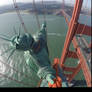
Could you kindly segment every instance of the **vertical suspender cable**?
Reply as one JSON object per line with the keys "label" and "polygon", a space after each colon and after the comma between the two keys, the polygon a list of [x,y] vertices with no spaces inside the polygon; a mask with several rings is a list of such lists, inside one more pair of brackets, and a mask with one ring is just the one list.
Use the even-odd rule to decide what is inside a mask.
{"label": "vertical suspender cable", "polygon": [[16,3],[16,0],[13,0],[13,3],[16,10],[18,16],[23,28],[24,28],[25,33],[27,33],[28,32],[23,20],[20,13],[19,8]]}

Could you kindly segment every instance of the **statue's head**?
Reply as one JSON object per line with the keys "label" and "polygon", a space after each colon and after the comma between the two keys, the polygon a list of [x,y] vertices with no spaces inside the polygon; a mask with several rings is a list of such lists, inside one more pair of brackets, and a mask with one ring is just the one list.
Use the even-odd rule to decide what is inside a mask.
{"label": "statue's head", "polygon": [[17,36],[13,37],[12,40],[12,45],[16,47],[17,50],[22,50],[23,51],[30,50],[32,45],[34,41],[33,37],[29,34],[27,33],[24,34],[19,36]]}

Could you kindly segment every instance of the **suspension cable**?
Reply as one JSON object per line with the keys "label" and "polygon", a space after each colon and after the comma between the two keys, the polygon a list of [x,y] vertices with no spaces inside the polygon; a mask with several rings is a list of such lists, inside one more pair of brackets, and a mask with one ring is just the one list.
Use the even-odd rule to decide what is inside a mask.
{"label": "suspension cable", "polygon": [[21,15],[20,12],[19,8],[16,3],[16,0],[13,0],[13,2],[16,12],[21,23],[23,28],[25,29],[23,30],[27,33],[28,32],[23,20]]}
{"label": "suspension cable", "polygon": [[35,5],[35,0],[33,0],[33,4],[35,12],[35,17],[36,15],[37,24],[40,31],[40,24],[37,12],[36,3]]}

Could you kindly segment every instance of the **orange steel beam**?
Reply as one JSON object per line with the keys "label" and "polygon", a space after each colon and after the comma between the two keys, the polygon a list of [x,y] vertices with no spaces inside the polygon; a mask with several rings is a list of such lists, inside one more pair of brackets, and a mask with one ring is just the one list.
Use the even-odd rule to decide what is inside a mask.
{"label": "orange steel beam", "polygon": [[74,72],[76,69],[77,68],[67,67],[63,65],[62,69],[65,71],[72,72]]}
{"label": "orange steel beam", "polygon": [[[92,36],[92,30],[91,29],[92,29],[92,27],[83,24],[78,23],[78,27],[76,32],[76,34],[84,34],[84,35]],[[67,25],[69,26],[69,23],[70,23],[69,18],[71,17],[64,10],[61,10],[62,13],[66,21]],[[85,27],[84,27],[85,26]],[[83,29],[84,29],[84,30]],[[83,31],[82,31],[83,30]]]}
{"label": "orange steel beam", "polygon": [[85,44],[88,49],[89,47],[89,45],[87,41],[84,37],[81,37],[81,38]]}
{"label": "orange steel beam", "polygon": [[85,79],[87,83],[88,87],[91,87],[91,71],[90,71],[86,60],[81,51],[81,49],[78,44],[76,37],[74,37],[72,42],[73,42],[74,47],[75,47],[77,52],[76,52],[79,59],[81,63],[81,67],[83,71],[83,73],[85,77]]}
{"label": "orange steel beam", "polygon": [[[89,88],[90,86],[91,88],[91,72],[89,66],[88,68],[87,60],[83,54],[80,47],[79,48],[78,43],[76,37],[73,36],[76,34],[82,34],[86,35],[91,36],[91,29],[92,27],[86,26],[88,25],[80,24],[79,25],[78,20],[80,12],[82,6],[83,0],[76,0],[76,2],[73,13],[71,21],[69,23],[69,17],[67,13],[63,10],[61,10],[61,11],[64,16],[68,26],[69,26],[68,32],[66,38],[63,51],[61,59],[61,66],[64,71],[73,72],[72,74],[65,74],[65,76],[67,76],[69,82],[73,81],[72,80],[77,74],[80,70],[81,69],[82,69],[85,77],[86,82]],[[64,64],[65,60],[68,56],[69,59],[70,57],[74,58],[76,55],[76,58],[78,58],[80,62],[76,68],[65,67]],[[71,42],[73,42],[73,44],[76,50],[76,53],[69,51],[69,47]],[[88,44],[86,44],[87,46],[88,48]],[[86,39],[82,39],[84,40]],[[87,41],[83,41],[85,42]]]}
{"label": "orange steel beam", "polygon": [[70,16],[63,10],[61,10],[61,12],[63,15],[65,19],[68,26],[69,26],[69,22],[71,22],[69,20]]}
{"label": "orange steel beam", "polygon": [[[92,27],[90,27],[86,25],[82,24],[78,24],[78,28],[77,29],[76,34],[84,34],[85,35],[92,36],[92,29],[91,31]],[[82,30],[83,30],[83,31],[82,32]]]}
{"label": "orange steel beam", "polygon": [[76,53],[77,52],[69,51],[68,50],[67,57],[69,58],[73,58],[78,59],[78,57]]}
{"label": "orange steel beam", "polygon": [[[71,74],[64,74],[67,78],[68,82],[71,82],[72,80],[77,74],[80,70],[81,68],[81,64],[80,62],[76,68],[72,68],[64,67],[64,70],[70,72],[74,72]],[[68,69],[69,69],[69,70],[68,71]]]}
{"label": "orange steel beam", "polygon": [[71,79],[72,75],[73,74],[64,74],[64,75],[67,79],[68,81],[70,77]]}
{"label": "orange steel beam", "polygon": [[90,47],[92,50],[92,41],[89,45],[89,49]]}
{"label": "orange steel beam", "polygon": [[77,75],[81,68],[81,63],[79,63],[77,67],[73,73],[72,72],[71,77],[68,78],[68,82],[71,82],[76,75]]}
{"label": "orange steel beam", "polygon": [[[77,48],[80,48],[80,52],[81,52],[81,54],[83,57],[80,58],[78,57],[81,62],[78,65],[76,68],[67,67],[63,65],[62,68],[64,71],[73,72],[72,74],[64,74],[68,78],[68,82],[71,82],[72,80],[77,74],[80,71],[81,68],[86,73],[87,71],[90,71],[90,68],[88,67],[87,63],[86,64],[84,63],[85,65],[83,66],[83,69],[82,66],[81,66],[84,61],[81,60],[80,59],[84,59],[86,63],[87,62],[87,58],[85,58],[85,56],[83,56],[83,52],[81,51],[82,49],[79,46],[81,46],[78,44],[78,42],[76,43],[73,42],[73,45],[74,45],[77,52]],[[86,75],[87,77],[84,78],[85,78],[89,87],[90,87],[91,84],[91,79],[90,79],[91,78],[90,75],[91,75],[91,72],[89,72],[89,75],[88,74],[84,74],[84,76]],[[88,44],[85,42],[87,40],[83,39],[83,37],[81,37],[82,39],[85,42],[86,47],[88,47]],[[86,71],[85,71],[85,67],[88,67],[88,70],[86,69]],[[79,53],[77,53],[77,56],[80,56]],[[73,53],[70,50],[69,53]],[[76,40],[77,41],[77,40]],[[90,82],[90,83],[89,82]],[[89,83],[89,84],[88,84]]]}
{"label": "orange steel beam", "polygon": [[69,49],[70,44],[72,40],[77,28],[77,24],[79,17],[82,5],[83,1],[84,0],[76,0],[75,6],[74,9],[71,20],[69,24],[69,28],[68,31],[65,42],[63,52],[61,58],[61,68],[62,66],[62,65],[65,61],[67,53]]}

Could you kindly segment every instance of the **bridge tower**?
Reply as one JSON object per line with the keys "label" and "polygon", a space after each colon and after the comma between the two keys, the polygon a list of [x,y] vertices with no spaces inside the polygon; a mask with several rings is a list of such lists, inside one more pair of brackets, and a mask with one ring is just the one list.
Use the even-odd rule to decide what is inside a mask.
{"label": "bridge tower", "polygon": [[[82,70],[88,87],[91,87],[91,63],[90,59],[91,61],[91,51],[90,53],[91,49],[90,50],[89,45],[85,39],[84,39],[82,35],[85,35],[91,37],[91,29],[92,27],[88,26],[84,24],[80,24],[78,21],[80,14],[83,2],[83,0],[76,0],[72,16],[71,20],[69,21],[67,16],[70,16],[63,10],[62,9],[62,14],[63,14],[68,25],[68,29],[64,45],[63,51],[61,57],[61,58],[62,59],[57,58],[57,62],[58,60],[59,59],[60,61],[60,65],[63,70],[64,71],[68,72],[72,72],[72,74],[65,74],[67,73],[63,74],[66,76],[69,83],[73,80],[80,70]],[[70,67],[68,67],[65,65],[66,61],[67,63],[69,58],[77,59],[79,61],[76,67],[75,68],[73,67],[68,66]],[[70,46],[71,42],[73,45],[75,50],[73,51],[70,50]]]}

